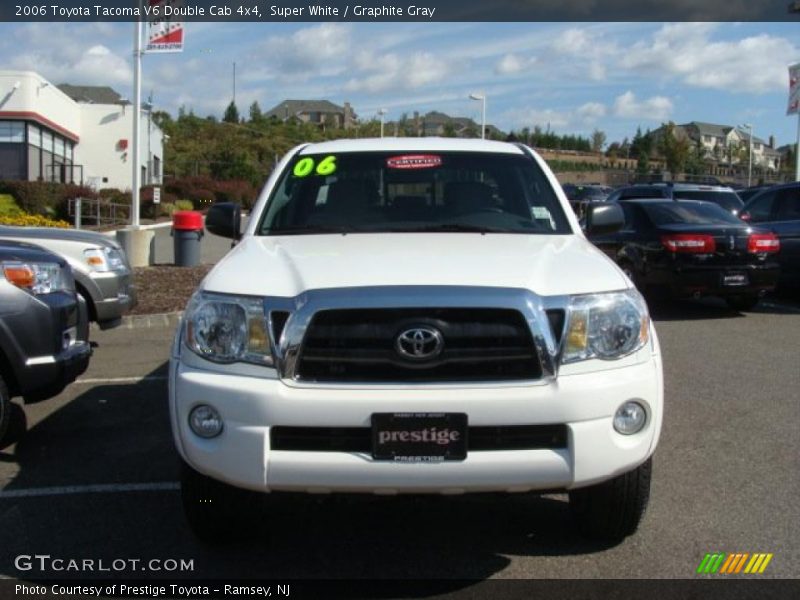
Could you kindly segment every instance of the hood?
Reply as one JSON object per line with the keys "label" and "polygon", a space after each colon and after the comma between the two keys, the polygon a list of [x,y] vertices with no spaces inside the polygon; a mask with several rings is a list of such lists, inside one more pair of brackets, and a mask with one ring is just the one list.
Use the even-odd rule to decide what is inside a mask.
{"label": "hood", "polygon": [[51,240],[60,240],[89,243],[100,246],[105,246],[117,248],[118,246],[114,240],[101,233],[70,229],[38,227],[16,227],[0,226],[0,237],[5,238],[17,238]]}
{"label": "hood", "polygon": [[317,235],[246,237],[209,273],[202,286],[206,291],[244,295],[294,297],[307,290],[330,288],[405,285],[438,285],[525,288],[544,296],[619,290],[630,286],[614,263],[582,237],[574,235],[536,235],[449,233],[382,233],[377,234]]}
{"label": "hood", "polygon": [[0,240],[0,261],[18,261],[23,262],[30,261],[34,261],[56,262],[62,265],[66,263],[63,258],[50,252],[39,246],[23,242]]}

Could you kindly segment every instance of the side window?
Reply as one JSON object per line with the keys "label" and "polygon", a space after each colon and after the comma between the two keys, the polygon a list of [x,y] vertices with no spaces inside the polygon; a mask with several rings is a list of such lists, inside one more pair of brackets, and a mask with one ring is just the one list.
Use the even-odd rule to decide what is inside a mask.
{"label": "side window", "polygon": [[800,220],[800,187],[793,187],[780,190],[777,197],[777,213],[776,220],[784,221],[793,220]]}
{"label": "side window", "polygon": [[775,192],[766,192],[754,200],[747,210],[747,211],[751,216],[751,221],[756,222],[769,221],[771,218],[773,205],[775,198]]}

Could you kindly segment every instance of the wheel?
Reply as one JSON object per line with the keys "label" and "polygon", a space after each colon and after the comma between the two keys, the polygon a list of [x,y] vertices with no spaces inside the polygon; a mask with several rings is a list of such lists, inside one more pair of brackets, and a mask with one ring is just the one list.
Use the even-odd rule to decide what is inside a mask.
{"label": "wheel", "polygon": [[181,494],[184,512],[189,525],[194,534],[203,541],[210,543],[223,543],[237,540],[245,537],[245,533],[252,530],[247,523],[258,522],[254,511],[258,506],[258,494],[230,486],[199,473],[181,460]]}
{"label": "wheel", "polygon": [[12,404],[8,389],[2,376],[0,374],[0,442],[2,442],[7,433],[12,411]]}
{"label": "wheel", "polygon": [[750,311],[757,305],[760,299],[757,295],[739,295],[737,296],[730,296],[725,299],[730,308],[739,311]]}
{"label": "wheel", "polygon": [[651,458],[635,469],[605,482],[569,492],[569,499],[571,511],[581,534],[589,538],[611,542],[618,542],[635,532],[645,512],[649,498],[652,465]]}

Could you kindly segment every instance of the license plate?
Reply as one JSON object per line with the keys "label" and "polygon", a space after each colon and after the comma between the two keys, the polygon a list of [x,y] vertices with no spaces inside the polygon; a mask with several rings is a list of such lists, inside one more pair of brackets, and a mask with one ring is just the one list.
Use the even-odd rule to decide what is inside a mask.
{"label": "license plate", "polygon": [[400,462],[434,462],[458,460],[465,460],[467,453],[467,415],[463,413],[374,413],[371,418],[373,459],[378,460],[390,460]]}
{"label": "license plate", "polygon": [[731,273],[723,275],[723,286],[743,286],[749,284],[749,279],[747,274],[741,273]]}

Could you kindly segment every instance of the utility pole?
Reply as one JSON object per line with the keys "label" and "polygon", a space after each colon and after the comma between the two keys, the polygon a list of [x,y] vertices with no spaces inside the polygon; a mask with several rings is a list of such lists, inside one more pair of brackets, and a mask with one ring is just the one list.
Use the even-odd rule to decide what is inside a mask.
{"label": "utility pole", "polygon": [[137,18],[134,29],[134,99],[133,112],[132,153],[132,199],[131,226],[137,229],[140,225],[140,198],[141,180],[139,146],[140,138],[141,88],[142,51],[141,47],[142,37],[142,21]]}
{"label": "utility pole", "polygon": [[234,60],[233,65],[233,85],[232,90],[233,88],[232,99],[233,103],[235,106],[236,100],[236,63]]}

